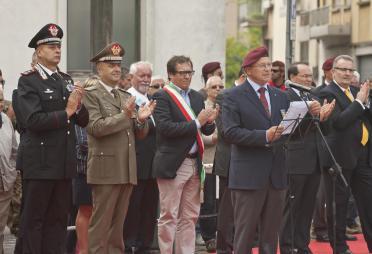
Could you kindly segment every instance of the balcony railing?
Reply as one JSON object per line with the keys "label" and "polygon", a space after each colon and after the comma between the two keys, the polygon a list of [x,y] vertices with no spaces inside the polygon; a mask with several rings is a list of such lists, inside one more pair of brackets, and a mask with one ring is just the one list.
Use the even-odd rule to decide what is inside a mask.
{"label": "balcony railing", "polygon": [[310,26],[315,26],[326,25],[330,23],[330,15],[329,6],[327,6],[325,7],[320,8],[310,11],[309,14],[309,20]]}

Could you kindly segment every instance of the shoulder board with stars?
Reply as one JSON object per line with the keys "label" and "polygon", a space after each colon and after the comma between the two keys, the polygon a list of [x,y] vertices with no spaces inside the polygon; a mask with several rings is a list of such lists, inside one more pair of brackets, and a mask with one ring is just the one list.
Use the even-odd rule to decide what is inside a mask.
{"label": "shoulder board with stars", "polygon": [[22,76],[26,76],[31,75],[31,74],[36,72],[36,70],[37,69],[33,68],[32,69],[25,71],[21,73]]}
{"label": "shoulder board with stars", "polygon": [[98,88],[94,85],[90,86],[87,87],[83,89],[86,91],[92,91],[97,89]]}

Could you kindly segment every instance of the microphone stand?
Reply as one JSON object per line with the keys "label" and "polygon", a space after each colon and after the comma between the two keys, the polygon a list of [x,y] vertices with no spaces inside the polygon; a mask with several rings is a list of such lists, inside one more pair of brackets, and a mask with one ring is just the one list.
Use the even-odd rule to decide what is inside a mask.
{"label": "microphone stand", "polygon": [[[320,134],[322,142],[323,142],[325,146],[327,151],[330,156],[333,163],[334,167],[329,169],[328,172],[332,177],[332,210],[333,222],[332,226],[333,226],[332,230],[333,234],[333,254],[336,254],[336,238],[337,240],[336,231],[336,200],[335,202],[336,192],[335,194],[337,176],[340,176],[342,180],[346,187],[348,187],[348,184],[343,174],[342,175],[342,171],[341,167],[336,160],[333,153],[330,148],[320,127],[319,121],[320,120],[310,114],[312,117],[312,121],[313,121],[318,133]],[[307,102],[307,101],[302,98],[305,94],[304,91],[300,91],[301,96],[300,95],[301,100],[305,103],[308,110],[310,113],[310,108]]]}
{"label": "microphone stand", "polygon": [[[295,196],[293,195],[291,187],[292,185],[290,176],[288,176],[288,192],[289,212],[290,221],[291,239],[291,247],[290,252],[291,254],[295,254],[294,249],[294,227],[293,208],[293,203]],[[300,114],[296,119],[287,119],[287,121],[295,121],[294,124],[294,126],[291,131],[289,135],[284,144],[284,149],[287,150],[288,148],[288,146],[292,138],[294,133],[300,122],[303,118],[302,119]]]}

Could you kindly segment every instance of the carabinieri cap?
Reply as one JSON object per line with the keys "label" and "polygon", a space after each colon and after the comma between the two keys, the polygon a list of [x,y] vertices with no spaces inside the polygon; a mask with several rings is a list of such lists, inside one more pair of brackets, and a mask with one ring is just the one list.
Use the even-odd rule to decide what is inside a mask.
{"label": "carabinieri cap", "polygon": [[61,27],[56,24],[51,23],[46,25],[42,28],[40,30],[31,40],[28,45],[28,47],[37,49],[36,48],[40,45],[45,44],[61,44],[61,40],[63,36],[63,31]]}

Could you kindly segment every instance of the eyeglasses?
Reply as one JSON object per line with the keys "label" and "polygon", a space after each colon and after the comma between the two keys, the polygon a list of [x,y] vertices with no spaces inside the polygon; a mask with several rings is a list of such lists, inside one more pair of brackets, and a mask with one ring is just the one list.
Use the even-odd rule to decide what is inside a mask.
{"label": "eyeglasses", "polygon": [[313,75],[309,74],[301,74],[303,75],[298,75],[299,77],[306,78],[313,78]]}
{"label": "eyeglasses", "polygon": [[334,67],[334,69],[336,69],[340,71],[345,73],[346,72],[348,71],[352,73],[356,70],[355,69],[343,68],[338,67]]}
{"label": "eyeglasses", "polygon": [[156,84],[148,86],[151,88],[158,89],[160,88],[160,85],[159,84]]}
{"label": "eyeglasses", "polygon": [[209,88],[214,89],[220,88],[218,89],[224,89],[224,86],[221,85],[217,86],[219,85],[214,85]]}
{"label": "eyeglasses", "polygon": [[175,71],[175,73],[180,75],[183,76],[187,76],[188,75],[193,76],[195,72],[194,70],[190,71]]}

